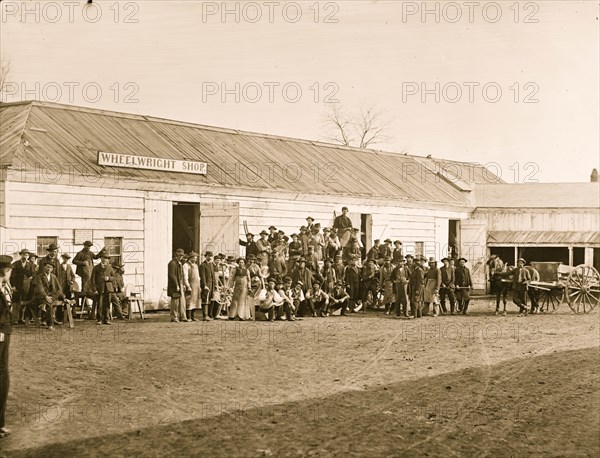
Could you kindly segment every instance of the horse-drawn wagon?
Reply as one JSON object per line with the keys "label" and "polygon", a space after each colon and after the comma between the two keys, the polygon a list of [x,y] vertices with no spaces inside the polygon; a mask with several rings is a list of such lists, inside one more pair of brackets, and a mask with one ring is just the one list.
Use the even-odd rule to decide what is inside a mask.
{"label": "horse-drawn wagon", "polygon": [[586,265],[581,265],[574,267],[566,266],[559,262],[531,262],[527,268],[533,276],[528,288],[535,289],[540,310],[551,313],[557,310],[561,303],[566,302],[574,313],[588,313],[594,310],[600,302],[600,273],[593,267]]}

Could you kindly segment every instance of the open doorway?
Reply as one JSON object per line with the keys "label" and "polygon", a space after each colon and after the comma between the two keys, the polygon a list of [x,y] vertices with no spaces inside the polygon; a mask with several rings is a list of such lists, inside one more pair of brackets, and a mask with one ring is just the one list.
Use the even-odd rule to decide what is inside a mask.
{"label": "open doorway", "polygon": [[362,253],[362,257],[366,259],[366,255],[372,246],[373,244],[372,231],[373,223],[371,214],[361,214],[361,225],[360,229],[361,231]]}
{"label": "open doorway", "polygon": [[173,253],[181,247],[187,254],[191,251],[198,251],[199,247],[199,218],[200,210],[199,203],[173,202],[173,215],[172,228],[173,226],[172,249]]}
{"label": "open doorway", "polygon": [[448,256],[451,258],[458,258],[459,256],[458,248],[460,245],[459,235],[460,231],[460,220],[448,220]]}

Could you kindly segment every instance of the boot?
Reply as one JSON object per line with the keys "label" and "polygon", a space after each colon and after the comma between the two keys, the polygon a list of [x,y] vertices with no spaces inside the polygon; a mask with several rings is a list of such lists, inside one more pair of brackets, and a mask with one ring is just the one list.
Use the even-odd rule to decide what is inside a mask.
{"label": "boot", "polygon": [[196,309],[192,309],[191,311],[190,309],[190,317],[191,321],[200,321],[196,318],[195,318],[194,314],[195,314]]}
{"label": "boot", "polygon": [[269,310],[268,314],[268,318],[271,322],[275,321],[275,307],[271,307]]}
{"label": "boot", "polygon": [[439,315],[439,311],[438,307],[440,307],[436,304],[433,304],[433,316],[436,317]]}
{"label": "boot", "polygon": [[206,303],[202,305],[203,321],[210,321],[212,320],[210,316],[209,315],[209,304],[206,304]]}
{"label": "boot", "polygon": [[469,300],[465,300],[464,303],[462,307],[462,314],[464,315],[468,315],[468,311]]}

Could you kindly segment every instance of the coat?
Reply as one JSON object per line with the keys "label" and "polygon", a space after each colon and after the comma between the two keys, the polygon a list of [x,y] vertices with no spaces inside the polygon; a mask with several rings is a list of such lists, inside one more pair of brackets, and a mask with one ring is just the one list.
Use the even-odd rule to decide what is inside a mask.
{"label": "coat", "polygon": [[54,275],[58,275],[57,273],[60,266],[60,261],[57,256],[57,258],[51,258],[47,255],[39,260],[39,271],[43,273],[43,268],[45,264],[52,264],[53,266],[53,273]]}
{"label": "coat", "polygon": [[44,272],[40,271],[35,278],[34,283],[34,299],[38,302],[44,302],[46,297],[48,296],[52,297],[55,301],[63,298],[62,290],[59,284],[58,278],[52,272],[50,275],[50,281]]}
{"label": "coat", "polygon": [[512,276],[512,283],[511,285],[513,289],[518,289],[523,287],[523,283],[532,281],[531,274],[526,268],[517,267],[512,270],[508,272],[502,273],[502,276]]}
{"label": "coat", "polygon": [[[107,265],[105,268],[102,264],[98,264],[92,269],[92,273],[90,283],[90,287],[93,292],[100,294],[110,293],[114,292],[114,284],[115,282],[114,271],[110,265]],[[104,280],[107,276],[110,280]]]}
{"label": "coat", "polygon": [[11,311],[12,303],[12,294],[11,290],[10,285],[0,283],[0,333],[11,334],[12,324],[12,315]]}
{"label": "coat", "polygon": [[440,268],[442,284],[441,282],[441,288],[454,289],[455,283],[455,268],[451,267],[446,268],[446,265]]}
{"label": "coat", "polygon": [[411,272],[409,282],[410,298],[412,302],[419,302],[423,301],[424,275],[424,271],[422,267],[418,265],[415,265]]}
{"label": "coat", "polygon": [[94,255],[89,249],[84,249],[76,254],[72,262],[76,267],[76,274],[84,279],[85,273],[85,263],[87,260],[89,269],[93,268],[93,263],[94,259],[99,259],[98,255]]}
{"label": "coat", "polygon": [[183,292],[180,287],[184,284],[183,271],[183,267],[181,263],[175,258],[168,263],[168,272],[167,295],[172,298],[174,297],[179,298]]}
{"label": "coat", "polygon": [[208,288],[209,292],[209,297],[211,297],[215,287],[215,266],[213,262],[204,261],[199,265],[200,283],[200,288],[203,289]]}
{"label": "coat", "polygon": [[25,280],[29,279],[34,276],[36,271],[35,266],[32,261],[26,261],[24,267],[20,259],[12,263],[12,269],[10,278],[10,282],[12,286],[16,288],[19,294],[22,298],[24,300],[27,293],[28,286]]}
{"label": "coat", "polygon": [[473,286],[470,271],[467,267],[459,266],[455,268],[455,283],[456,287],[460,287],[464,288]]}
{"label": "coat", "polygon": [[351,299],[356,300],[360,298],[360,271],[358,267],[350,265],[346,267],[344,274],[344,279]]}
{"label": "coat", "polygon": [[313,275],[311,271],[308,267],[304,267],[302,270],[297,266],[292,273],[292,282],[294,287],[299,280],[303,283],[303,291],[309,291],[312,287]]}
{"label": "coat", "polygon": [[71,292],[71,287],[75,281],[75,275],[70,265],[68,263],[66,270],[61,263],[57,272],[55,273],[59,281],[59,284],[64,292]]}

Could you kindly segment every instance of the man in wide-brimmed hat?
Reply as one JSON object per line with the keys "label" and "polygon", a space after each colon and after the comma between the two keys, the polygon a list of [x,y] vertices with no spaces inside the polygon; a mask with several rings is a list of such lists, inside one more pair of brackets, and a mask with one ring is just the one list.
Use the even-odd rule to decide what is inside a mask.
{"label": "man in wide-brimmed hat", "polygon": [[205,259],[200,265],[199,268],[200,280],[201,298],[204,321],[209,321],[214,317],[213,313],[212,300],[216,286],[215,281],[215,265],[213,262],[213,251],[207,251],[204,253]]}
{"label": "man in wide-brimmed hat", "polygon": [[513,302],[519,307],[519,316],[523,316],[527,315],[526,302],[526,297],[528,286],[532,279],[529,271],[525,268],[526,260],[520,257],[517,261],[517,267],[507,272],[500,273],[500,277],[508,277],[512,276]]}
{"label": "man in wide-brimmed hat", "polygon": [[458,258],[459,265],[455,268],[456,293],[458,305],[458,311],[464,315],[468,315],[468,307],[470,300],[470,292],[473,287],[470,270],[465,266],[468,261],[466,258]]}
{"label": "man in wide-brimmed hat", "polygon": [[450,302],[450,314],[454,316],[456,303],[455,292],[455,268],[450,266],[450,259],[446,257],[442,259],[443,266],[440,269],[441,279],[441,283],[439,291],[440,295],[440,303],[441,309],[444,314],[448,312],[445,303],[447,295]]}
{"label": "man in wide-brimmed hat", "polygon": [[60,265],[60,261],[58,255],[59,246],[52,242],[47,248],[47,255],[39,260],[39,265],[40,269],[43,269],[43,266],[48,263],[52,264],[53,270],[54,275],[57,275]]}
{"label": "man in wide-brimmed hat", "polygon": [[244,241],[240,239],[239,241],[239,245],[246,247],[245,254],[247,260],[250,255],[257,256],[259,253],[259,251],[255,241],[254,240],[254,234],[250,233],[245,234],[247,239],[248,240]]}
{"label": "man in wide-brimmed hat", "polygon": [[437,260],[433,257],[428,258],[428,269],[424,275],[424,295],[423,299],[424,303],[423,316],[429,316],[429,307],[431,303],[433,306],[433,316],[437,317],[439,313],[438,311],[439,297],[439,289],[441,285],[441,273],[437,265]]}
{"label": "man in wide-brimmed hat", "polygon": [[340,316],[346,316],[348,308],[350,296],[346,290],[343,280],[339,279],[335,283],[333,290],[329,293],[329,297],[330,301],[329,303],[330,309],[332,313],[339,309],[340,309]]}
{"label": "man in wide-brimmed hat", "polygon": [[48,262],[41,267],[41,271],[35,277],[35,289],[32,307],[36,324],[39,323],[39,314],[40,310],[44,312],[44,320],[49,330],[53,330],[53,324],[58,324],[54,319],[54,307],[56,302],[64,298],[58,279],[54,273],[54,267],[52,263]]}
{"label": "man in wide-brimmed hat", "polygon": [[399,264],[401,260],[405,260],[403,255],[402,242],[398,240],[397,239],[394,243],[394,249],[392,253],[392,264],[397,265],[395,266],[399,265]]}
{"label": "man in wide-brimmed hat", "polygon": [[259,253],[258,253],[257,257],[262,268],[263,267],[268,265],[268,264],[272,249],[271,243],[268,241],[267,237],[269,234],[267,231],[263,230],[260,234],[261,237],[256,243],[257,248]]}
{"label": "man in wide-brimmed hat", "polygon": [[[410,280],[409,280],[411,299],[411,306],[412,308],[411,313],[414,318],[420,318],[422,316],[424,285],[424,263],[426,259],[421,254],[417,254],[414,259]],[[406,256],[409,258],[410,254]]]}
{"label": "man in wide-brimmed hat", "polygon": [[83,243],[83,249],[78,252],[73,259],[73,263],[76,267],[75,274],[81,277],[81,295],[83,298],[83,304],[87,307],[87,299],[92,297],[90,285],[91,275],[95,259],[99,259],[99,254],[95,255],[90,248],[94,244],[88,240]]}
{"label": "man in wide-brimmed hat", "polygon": [[31,286],[31,282],[36,272],[36,267],[34,263],[29,260],[30,252],[26,248],[19,251],[20,258],[12,263],[12,270],[10,276],[10,283],[16,290],[12,297],[13,313],[13,320],[19,324],[24,324],[25,304],[29,290]]}
{"label": "man in wide-brimmed hat", "polygon": [[409,273],[406,267],[404,258],[399,258],[396,266],[392,273],[392,281],[394,285],[395,303],[395,310],[396,316],[401,316],[408,317],[408,300],[407,289],[409,278]]}

